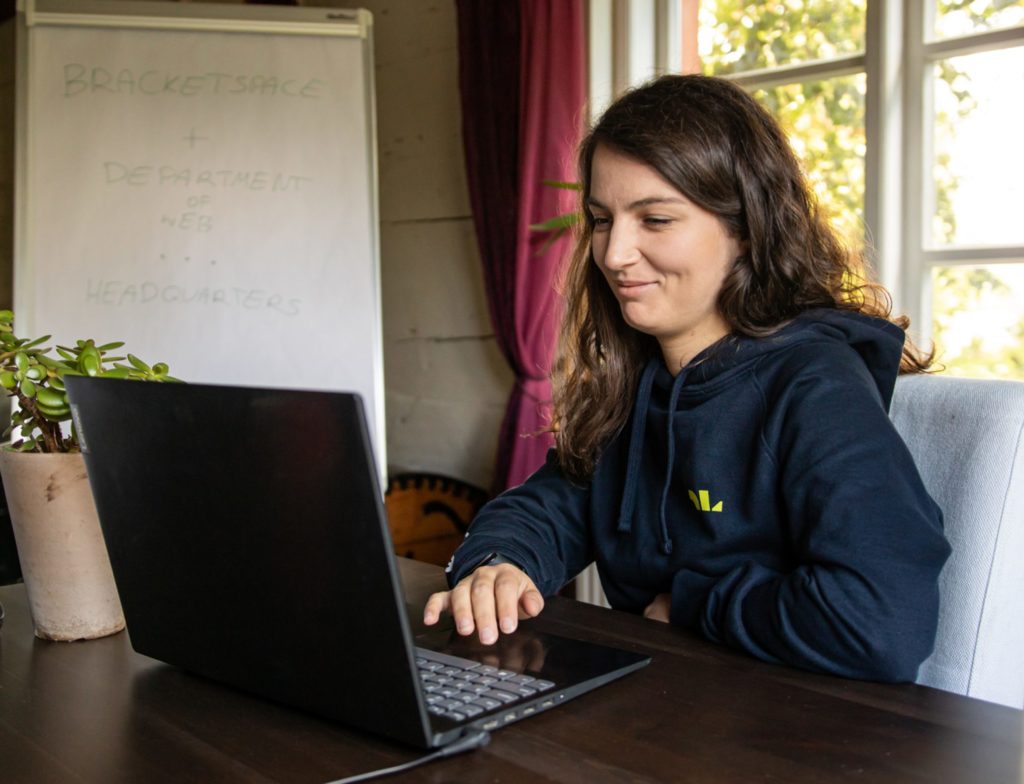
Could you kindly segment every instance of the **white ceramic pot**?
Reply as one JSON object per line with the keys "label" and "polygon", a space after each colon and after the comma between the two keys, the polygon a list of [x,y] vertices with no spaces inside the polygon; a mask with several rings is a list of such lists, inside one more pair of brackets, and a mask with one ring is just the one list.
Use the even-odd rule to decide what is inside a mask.
{"label": "white ceramic pot", "polygon": [[36,636],[44,639],[69,641],[95,638],[115,633],[124,628],[125,623],[81,453],[37,454],[0,451],[0,468]]}

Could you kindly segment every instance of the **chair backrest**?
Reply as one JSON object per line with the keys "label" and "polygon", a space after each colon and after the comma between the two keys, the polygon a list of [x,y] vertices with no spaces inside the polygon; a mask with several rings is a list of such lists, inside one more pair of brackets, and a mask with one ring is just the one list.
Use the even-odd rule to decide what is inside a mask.
{"label": "chair backrest", "polygon": [[944,511],[945,531],[953,552],[940,577],[940,616],[935,650],[919,669],[919,683],[1019,708],[1024,707],[1024,382],[964,379],[924,375],[899,378],[891,407],[892,420],[911,451],[928,491]]}

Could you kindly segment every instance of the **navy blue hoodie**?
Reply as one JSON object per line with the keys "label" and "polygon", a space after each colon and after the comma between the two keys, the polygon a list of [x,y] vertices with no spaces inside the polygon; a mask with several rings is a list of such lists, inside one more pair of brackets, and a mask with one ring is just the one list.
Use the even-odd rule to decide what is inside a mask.
{"label": "navy blue hoodie", "polygon": [[493,552],[523,567],[545,596],[553,593],[594,560],[611,606],[639,613],[660,593],[671,593],[671,621],[765,660],[857,678],[910,681],[934,644],[938,603],[937,577],[951,549],[942,534],[942,513],[925,490],[912,458],[887,416],[905,335],[888,321],[834,310],[807,312],[770,338],[728,337],[701,353],[673,379],[661,359],[652,360],[641,376],[630,421],[603,451],[589,483],[581,487],[562,475],[552,450],[545,465],[524,483],[491,501],[479,514],[448,568],[452,586]]}

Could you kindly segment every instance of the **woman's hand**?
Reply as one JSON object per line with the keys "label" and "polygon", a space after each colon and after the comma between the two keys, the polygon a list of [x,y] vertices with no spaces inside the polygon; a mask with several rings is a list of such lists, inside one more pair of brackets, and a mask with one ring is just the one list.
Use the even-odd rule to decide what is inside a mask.
{"label": "woman's hand", "polygon": [[452,590],[431,595],[424,608],[424,624],[435,625],[443,611],[451,611],[459,635],[468,636],[476,629],[481,643],[491,645],[498,639],[498,627],[504,633],[514,633],[520,618],[535,617],[543,610],[544,600],[534,583],[522,570],[511,564],[480,567],[459,582]]}
{"label": "woman's hand", "polygon": [[671,594],[665,593],[659,595],[644,609],[643,617],[667,623],[670,622],[671,598]]}

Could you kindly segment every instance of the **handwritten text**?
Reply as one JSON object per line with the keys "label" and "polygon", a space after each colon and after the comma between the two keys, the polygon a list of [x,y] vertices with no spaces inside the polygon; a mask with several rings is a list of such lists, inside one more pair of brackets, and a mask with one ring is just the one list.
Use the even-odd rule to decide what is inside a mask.
{"label": "handwritten text", "polygon": [[86,285],[86,302],[99,305],[118,306],[137,304],[160,303],[172,305],[187,305],[236,307],[248,310],[269,310],[288,316],[296,316],[300,313],[301,300],[258,289],[242,287],[211,287],[158,283],[154,281],[133,282],[90,278]]}
{"label": "handwritten text", "polygon": [[282,96],[316,100],[323,97],[324,81],[314,78],[280,78],[272,75],[211,72],[186,74],[152,69],[139,72],[128,68],[113,70],[101,67],[89,67],[75,62],[63,66],[64,96],[68,98],[97,93],[160,95],[172,94],[187,97],[202,95],[236,95]]}
{"label": "handwritten text", "polygon": [[256,170],[215,169],[196,169],[166,165],[140,165],[109,161],[103,164],[105,183],[110,184],[118,183],[135,187],[147,185],[222,188],[237,188],[254,191],[298,192],[303,184],[312,182],[312,178],[288,173]]}

